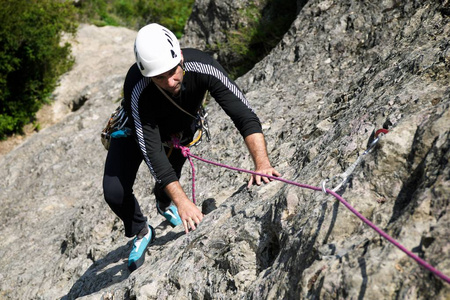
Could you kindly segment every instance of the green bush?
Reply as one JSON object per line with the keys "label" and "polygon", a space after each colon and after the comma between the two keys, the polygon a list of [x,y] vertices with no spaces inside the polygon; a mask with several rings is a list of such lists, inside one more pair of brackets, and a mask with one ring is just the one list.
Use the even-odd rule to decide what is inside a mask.
{"label": "green bush", "polygon": [[297,15],[297,5],[307,2],[304,0],[299,1],[295,0],[263,0],[264,5],[263,9],[260,8],[261,2],[259,0],[259,5],[251,4],[236,13],[239,13],[241,19],[246,21],[238,24],[238,28],[227,32],[224,32],[227,38],[226,44],[218,44],[217,48],[211,47],[212,52],[221,51],[234,58],[230,61],[222,62],[228,70],[231,77],[236,78],[244,74],[251,69],[254,65],[268,54],[278,43],[294,21]]}
{"label": "green bush", "polygon": [[186,22],[191,12],[194,0],[179,1],[175,0],[80,0],[76,2],[70,1],[40,0],[0,0],[0,15],[2,22],[0,26],[0,140],[13,133],[21,133],[24,125],[34,121],[35,114],[44,103],[49,102],[49,97],[56,86],[58,78],[72,66],[73,60],[70,55],[70,44],[61,42],[63,32],[69,35],[76,32],[77,22],[85,22],[101,26],[106,25],[125,26],[136,30],[151,22],[158,22],[172,30],[180,38]]}
{"label": "green bush", "polygon": [[142,8],[139,12],[143,19],[143,25],[153,22],[158,23],[168,28],[179,38],[181,37],[184,31],[184,27],[192,11],[192,7],[194,3],[194,0],[185,0],[183,1],[177,0],[151,1],[139,0],[142,4]]}
{"label": "green bush", "polygon": [[112,25],[113,26],[123,26],[137,30],[147,24],[155,22],[160,24],[168,28],[180,38],[183,32],[184,26],[191,13],[194,0],[155,0],[151,1],[147,0],[80,0],[77,5],[79,9],[80,21],[94,24],[98,26]]}
{"label": "green bush", "polygon": [[69,69],[73,62],[70,56],[70,47],[68,43],[62,45],[61,41],[62,33],[73,34],[76,29],[75,19],[76,15],[74,8],[69,2],[48,0],[0,0],[1,5],[0,16],[2,22],[0,26],[0,138],[3,138],[9,134],[22,131],[22,127],[34,119],[35,114],[43,104],[47,101],[50,94],[55,87],[59,76]]}

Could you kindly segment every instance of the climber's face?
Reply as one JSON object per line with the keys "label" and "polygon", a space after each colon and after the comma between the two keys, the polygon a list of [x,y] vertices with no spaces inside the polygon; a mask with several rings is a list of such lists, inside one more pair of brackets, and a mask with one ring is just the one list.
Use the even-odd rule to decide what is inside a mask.
{"label": "climber's face", "polygon": [[152,77],[152,81],[156,84],[161,88],[168,92],[173,96],[178,96],[181,90],[182,81],[183,81],[184,72],[181,66],[183,61],[172,69],[166,72],[156,76]]}

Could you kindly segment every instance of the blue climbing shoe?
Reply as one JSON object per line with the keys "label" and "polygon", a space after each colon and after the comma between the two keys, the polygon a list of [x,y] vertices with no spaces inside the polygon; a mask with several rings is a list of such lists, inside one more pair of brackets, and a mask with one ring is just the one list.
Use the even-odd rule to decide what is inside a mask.
{"label": "blue climbing shoe", "polygon": [[170,205],[162,214],[170,223],[173,227],[180,225],[182,222],[180,217],[178,213],[177,207],[174,205]]}
{"label": "blue climbing shoe", "polygon": [[149,227],[149,231],[143,238],[139,239],[136,237],[133,241],[133,246],[129,256],[128,263],[128,267],[131,272],[135,270],[143,264],[145,260],[145,251],[150,243],[154,241],[155,239],[155,232],[152,226],[148,225]]}

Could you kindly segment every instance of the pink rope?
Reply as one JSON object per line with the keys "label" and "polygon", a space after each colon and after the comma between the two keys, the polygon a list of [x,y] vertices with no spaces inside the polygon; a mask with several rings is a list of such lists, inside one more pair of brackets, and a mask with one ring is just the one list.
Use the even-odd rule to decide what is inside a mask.
{"label": "pink rope", "polygon": [[187,157],[189,161],[191,166],[192,172],[192,200],[194,204],[196,204],[195,193],[195,170],[194,165],[192,161],[191,156],[188,151],[188,153],[187,156],[184,157]]}
{"label": "pink rope", "polygon": [[[397,241],[379,228],[355,209],[343,198],[332,190],[326,189],[325,191],[333,196],[338,200],[360,219],[379,234],[414,260],[420,265],[434,274],[449,284],[450,284],[450,278],[416,255],[407,249]],[[234,167],[204,159],[195,155],[191,154],[189,148],[174,143],[174,146],[182,151],[183,156],[189,159],[192,169],[192,191],[194,204],[195,202],[195,175],[194,166],[191,157],[209,164],[232,170],[260,176],[279,181],[292,185],[317,191],[322,191],[322,188],[299,183],[281,178],[244,169]]]}
{"label": "pink rope", "polygon": [[188,159],[190,163],[192,171],[192,200],[194,204],[196,204],[195,193],[195,170],[193,162],[191,158],[192,155],[189,148],[181,145],[179,140],[177,137],[173,136],[172,138],[172,142],[174,147],[181,150],[182,155]]}

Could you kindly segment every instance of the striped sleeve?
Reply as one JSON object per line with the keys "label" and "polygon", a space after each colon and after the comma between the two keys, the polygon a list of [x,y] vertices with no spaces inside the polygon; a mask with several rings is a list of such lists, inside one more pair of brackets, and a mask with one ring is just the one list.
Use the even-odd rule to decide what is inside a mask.
{"label": "striped sleeve", "polygon": [[139,111],[139,99],[143,91],[150,83],[151,79],[147,77],[143,77],[133,88],[131,94],[131,104],[132,118],[133,116],[135,130],[137,141],[143,155],[144,160],[148,166],[151,173],[157,182],[160,183],[161,181],[158,177],[153,167],[148,155],[145,141],[144,136],[144,132]]}

